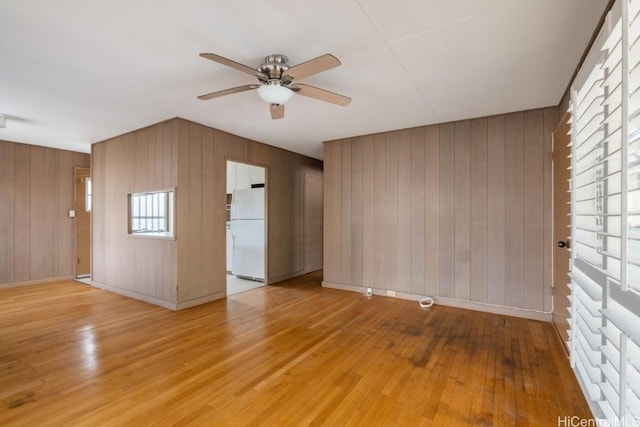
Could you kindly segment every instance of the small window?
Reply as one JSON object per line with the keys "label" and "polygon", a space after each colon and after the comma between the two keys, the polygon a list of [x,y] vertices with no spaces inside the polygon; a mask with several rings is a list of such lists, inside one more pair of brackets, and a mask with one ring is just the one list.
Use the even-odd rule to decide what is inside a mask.
{"label": "small window", "polygon": [[173,237],[173,232],[174,190],[162,190],[160,191],[154,191],[129,194],[129,234],[134,235],[168,237]]}
{"label": "small window", "polygon": [[85,211],[87,212],[91,212],[92,206],[92,182],[90,177],[85,177]]}

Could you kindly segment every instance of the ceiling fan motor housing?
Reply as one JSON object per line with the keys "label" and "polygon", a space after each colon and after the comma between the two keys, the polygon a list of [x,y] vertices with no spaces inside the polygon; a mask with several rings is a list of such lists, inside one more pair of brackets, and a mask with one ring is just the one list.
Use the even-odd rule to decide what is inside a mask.
{"label": "ceiling fan motor housing", "polygon": [[[266,79],[259,77],[261,81],[265,82],[268,80],[275,79],[282,80],[283,72],[290,68],[287,64],[288,59],[285,55],[279,54],[273,54],[265,57],[265,63],[262,64],[256,69],[261,73],[269,77],[270,78]],[[282,82],[286,84],[290,83],[290,81]]]}

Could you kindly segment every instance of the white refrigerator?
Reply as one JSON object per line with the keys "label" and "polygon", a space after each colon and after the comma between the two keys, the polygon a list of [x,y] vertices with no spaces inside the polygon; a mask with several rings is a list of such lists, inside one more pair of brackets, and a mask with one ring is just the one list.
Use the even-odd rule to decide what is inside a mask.
{"label": "white refrigerator", "polygon": [[253,188],[233,191],[231,207],[231,231],[233,242],[232,265],[232,274],[244,278],[255,280],[264,281],[265,270],[264,265],[265,252],[264,203],[264,188]]}

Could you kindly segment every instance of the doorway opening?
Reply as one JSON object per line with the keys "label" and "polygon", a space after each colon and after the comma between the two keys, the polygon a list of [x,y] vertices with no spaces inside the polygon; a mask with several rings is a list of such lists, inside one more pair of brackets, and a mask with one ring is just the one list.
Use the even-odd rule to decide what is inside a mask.
{"label": "doorway opening", "polygon": [[304,194],[303,201],[304,209],[303,229],[304,247],[303,254],[304,274],[322,269],[323,263],[323,180],[321,176],[306,174],[304,176]]}
{"label": "doorway opening", "polygon": [[266,169],[260,166],[228,160],[227,164],[226,237],[226,263],[227,273],[226,292],[227,296],[264,286],[266,282],[266,178]]}
{"label": "doorway opening", "polygon": [[80,168],[78,167],[74,169],[74,200],[75,232],[75,248],[76,252],[75,273],[75,278],[88,278],[91,274],[91,221],[92,199],[92,191],[91,170],[87,168]]}

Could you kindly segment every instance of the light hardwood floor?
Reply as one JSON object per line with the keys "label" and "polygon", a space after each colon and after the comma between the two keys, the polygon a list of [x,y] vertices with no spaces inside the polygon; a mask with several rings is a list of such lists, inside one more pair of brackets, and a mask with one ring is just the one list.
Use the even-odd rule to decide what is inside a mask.
{"label": "light hardwood floor", "polygon": [[271,425],[384,425],[395,426],[430,425],[557,425],[559,416],[591,416],[551,324],[440,306],[422,310],[416,302],[380,297],[367,298],[359,294],[321,288],[319,272],[277,285],[264,287],[177,313],[70,281],[0,291],[0,425]]}

